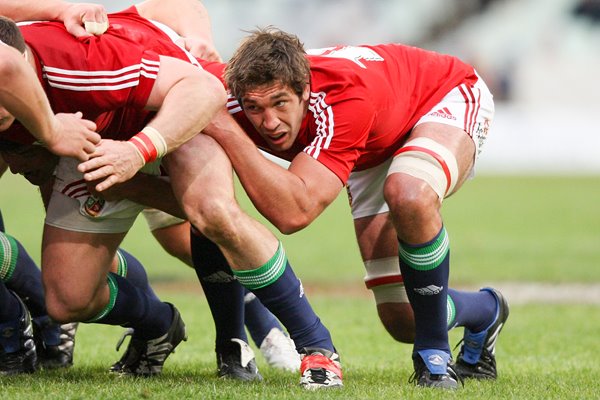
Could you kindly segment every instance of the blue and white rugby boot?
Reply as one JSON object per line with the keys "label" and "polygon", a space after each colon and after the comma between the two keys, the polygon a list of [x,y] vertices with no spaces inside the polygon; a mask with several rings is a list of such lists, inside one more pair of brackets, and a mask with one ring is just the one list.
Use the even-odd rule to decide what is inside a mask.
{"label": "blue and white rugby boot", "polygon": [[509,315],[509,304],[499,291],[491,288],[484,288],[480,291],[487,291],[494,295],[497,301],[497,306],[496,315],[493,323],[486,329],[480,332],[475,333],[465,328],[463,338],[459,344],[462,343],[456,363],[456,370],[459,375],[464,378],[483,379],[491,379],[493,380],[497,378],[497,372],[495,354],[495,348],[498,336],[502,329]]}

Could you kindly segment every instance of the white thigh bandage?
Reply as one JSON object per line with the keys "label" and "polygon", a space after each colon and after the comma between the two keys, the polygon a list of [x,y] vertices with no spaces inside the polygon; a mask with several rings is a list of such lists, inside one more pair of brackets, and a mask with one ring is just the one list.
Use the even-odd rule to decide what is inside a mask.
{"label": "white thigh bandage", "polygon": [[376,304],[389,303],[407,303],[409,302],[404,285],[402,276],[400,272],[399,261],[399,257],[390,257],[386,258],[363,261],[366,269],[365,284],[368,289],[372,290],[375,298]]}
{"label": "white thigh bandage", "polygon": [[142,213],[145,218],[150,231],[154,231],[160,229],[180,224],[185,222],[185,220],[169,214],[163,211],[155,209],[147,208],[149,209],[144,209]]}
{"label": "white thigh bandage", "polygon": [[408,142],[400,149],[398,154],[394,158],[388,171],[388,175],[395,173],[404,173],[423,180],[429,184],[432,189],[436,192],[441,200],[451,194],[457,182],[458,176],[458,168],[456,159],[453,153],[442,145],[431,139],[423,137],[419,137]]}

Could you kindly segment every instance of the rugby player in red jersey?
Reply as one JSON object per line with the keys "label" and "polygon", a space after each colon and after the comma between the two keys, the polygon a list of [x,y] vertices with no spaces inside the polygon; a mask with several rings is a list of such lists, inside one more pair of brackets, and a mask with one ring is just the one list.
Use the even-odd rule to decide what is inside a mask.
{"label": "rugby player in red jersey", "polygon": [[[494,111],[492,95],[473,67],[454,57],[399,44],[330,47],[306,52],[298,37],[273,28],[255,30],[235,52],[224,70],[224,79],[231,94],[229,110],[241,124],[235,124],[225,112],[203,131],[219,142],[226,152],[246,191],[259,211],[284,233],[289,234],[306,227],[333,201],[345,186],[348,191],[357,239],[367,272],[365,282],[374,292],[380,318],[392,336],[401,341],[414,341],[413,360],[415,371],[413,381],[420,386],[456,388],[461,377],[496,378],[495,347],[497,336],[508,317],[508,304],[499,291],[488,287],[474,293],[448,289],[449,261],[449,239],[440,211],[443,200],[458,190],[473,171],[476,160],[486,139]],[[455,326],[465,326],[464,341],[454,365],[446,331]],[[262,156],[256,146],[292,161],[286,170]],[[219,76],[218,65],[212,72]]]}
{"label": "rugby player in red jersey", "polygon": [[[58,22],[38,22],[19,27],[24,39],[19,39],[19,29],[8,19],[2,19],[3,42],[15,47],[0,64],[13,68],[34,86],[41,83],[52,112],[39,115],[40,123],[54,127],[54,113],[73,114],[80,111],[87,120],[94,120],[104,113],[129,107],[153,112],[151,119],[144,121],[138,132],[130,133],[126,141],[104,141],[91,152],[91,160],[105,187],[129,178],[143,166],[152,167],[153,161],[172,152],[200,131],[224,103],[225,93],[221,84],[214,77],[191,64],[189,56],[153,24],[133,11],[115,15],[107,34],[76,39]],[[120,372],[135,375],[153,375],[161,372],[163,363],[171,352],[186,336],[185,327],[176,308],[110,271],[118,247],[134,219],[127,211],[112,208],[101,199],[90,195],[77,169],[77,160],[63,156],[59,163],[56,182],[48,208],[42,244],[42,270],[48,313],[55,320],[61,322],[85,321],[134,327],[135,333]],[[33,133],[37,131],[19,107],[11,105],[10,112]],[[107,214],[113,217],[107,222],[102,219]],[[25,87],[17,88],[15,93],[21,94]],[[8,129],[14,120],[2,127]]]}

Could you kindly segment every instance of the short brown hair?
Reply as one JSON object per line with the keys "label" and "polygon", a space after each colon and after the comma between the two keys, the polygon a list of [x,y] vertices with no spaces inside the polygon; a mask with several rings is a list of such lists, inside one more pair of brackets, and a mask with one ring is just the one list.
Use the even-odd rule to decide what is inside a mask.
{"label": "short brown hair", "polygon": [[6,44],[17,49],[21,53],[25,52],[26,46],[24,39],[18,27],[14,21],[6,17],[0,16],[0,40]]}
{"label": "short brown hair", "polygon": [[302,95],[305,86],[310,80],[310,67],[303,44],[296,35],[290,34],[270,26],[252,31],[236,51],[230,60],[225,70],[224,77],[229,90],[236,98],[241,99],[250,89],[278,82],[292,89],[298,96]]}

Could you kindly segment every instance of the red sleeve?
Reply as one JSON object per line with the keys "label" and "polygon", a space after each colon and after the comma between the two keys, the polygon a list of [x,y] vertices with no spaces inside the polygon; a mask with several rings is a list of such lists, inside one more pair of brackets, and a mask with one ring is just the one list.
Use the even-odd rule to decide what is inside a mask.
{"label": "red sleeve", "polygon": [[346,182],[358,159],[365,149],[370,130],[374,122],[375,114],[369,101],[357,98],[338,102],[321,110],[311,109],[312,115],[311,122],[309,127],[314,137],[310,143],[303,151],[324,165],[339,177],[342,182]]}

